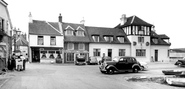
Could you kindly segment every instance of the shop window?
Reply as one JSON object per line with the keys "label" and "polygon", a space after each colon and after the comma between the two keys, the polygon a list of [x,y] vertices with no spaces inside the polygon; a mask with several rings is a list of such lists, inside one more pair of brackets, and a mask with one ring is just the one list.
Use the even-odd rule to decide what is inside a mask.
{"label": "shop window", "polygon": [[69,62],[75,61],[74,60],[74,53],[66,53],[68,63]]}
{"label": "shop window", "polygon": [[41,59],[42,58],[44,58],[42,59],[47,58],[46,55],[47,51],[41,51],[42,55]]}
{"label": "shop window", "polygon": [[55,58],[54,55],[55,51],[49,51],[50,55],[49,57],[50,59],[54,59]]}

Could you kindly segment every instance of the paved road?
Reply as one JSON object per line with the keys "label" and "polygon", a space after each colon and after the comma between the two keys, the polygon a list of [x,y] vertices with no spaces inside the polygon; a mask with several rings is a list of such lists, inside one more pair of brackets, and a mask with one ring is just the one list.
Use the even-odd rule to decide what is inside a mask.
{"label": "paved road", "polygon": [[171,64],[165,63],[167,64],[150,64],[149,69],[149,71],[143,71],[139,73],[124,73],[112,75],[101,74],[98,68],[98,65],[74,66],[76,65],[70,64],[66,64],[62,65],[56,64],[37,64],[31,63],[33,64],[27,64],[27,66],[26,71],[18,72],[13,72],[7,74],[15,77],[10,78],[9,81],[2,86],[1,89],[153,89],[160,88],[155,86],[160,86],[166,89],[166,88],[171,89],[176,89],[176,87],[166,86],[168,85],[162,85],[155,83],[154,84],[148,83],[142,83],[128,82],[124,79],[125,77],[136,76],[163,76],[162,72],[161,74],[161,69],[175,69],[179,68]]}

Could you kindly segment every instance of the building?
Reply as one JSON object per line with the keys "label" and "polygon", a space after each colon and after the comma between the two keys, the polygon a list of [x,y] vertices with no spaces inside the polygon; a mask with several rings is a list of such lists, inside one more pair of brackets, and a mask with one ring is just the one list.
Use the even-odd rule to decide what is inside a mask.
{"label": "building", "polygon": [[59,19],[60,23],[61,22],[64,34],[64,63],[74,63],[76,60],[77,55],[80,55],[78,54],[85,56],[85,60],[88,60],[89,54],[89,42],[90,42],[88,34],[84,25],[84,23],[78,24],[74,23],[70,23],[62,22],[62,17],[60,14]]}
{"label": "building", "polygon": [[94,27],[86,26],[86,28],[88,32],[90,40],[91,41],[89,45],[89,56],[93,56],[97,58],[98,60],[102,60],[101,59],[103,55],[104,54],[109,57],[112,58],[116,56],[129,56],[131,55],[131,51],[130,50],[131,44],[125,33],[122,29],[112,28],[98,27]]}
{"label": "building", "polygon": [[[15,42],[16,43],[12,42],[13,43],[12,51],[14,51],[15,46],[14,48],[15,45],[14,44],[16,44],[16,51],[20,51],[18,52],[25,56],[28,56],[28,43],[26,34],[19,34]],[[14,41],[14,40],[13,39],[13,41]]]}
{"label": "building", "polygon": [[2,59],[3,57],[3,60],[0,60],[0,70],[4,68],[6,65],[4,65],[8,63],[6,63],[8,60],[8,58],[11,54],[12,47],[11,46],[11,35],[12,25],[11,20],[8,9],[8,7],[7,9],[8,5],[4,0],[0,0],[0,55]]}
{"label": "building", "polygon": [[60,22],[50,22],[38,20],[34,20],[33,21],[32,16],[30,12],[29,19],[30,17],[29,26],[29,33],[28,37],[29,41],[29,61],[32,62],[40,62],[44,63],[53,62],[62,62],[63,57],[63,53],[64,43],[63,45],[64,38],[62,29],[61,24]]}
{"label": "building", "polygon": [[130,47],[131,55],[129,56],[133,56],[135,57],[140,61],[150,62],[157,61],[169,61],[169,55],[168,51],[171,44],[169,41],[169,37],[163,34],[164,35],[159,35],[155,32],[154,27],[154,25],[150,24],[136,16],[135,15],[130,17],[126,17],[125,13],[121,18],[121,23],[114,28],[117,28],[122,29],[126,34],[131,43]]}

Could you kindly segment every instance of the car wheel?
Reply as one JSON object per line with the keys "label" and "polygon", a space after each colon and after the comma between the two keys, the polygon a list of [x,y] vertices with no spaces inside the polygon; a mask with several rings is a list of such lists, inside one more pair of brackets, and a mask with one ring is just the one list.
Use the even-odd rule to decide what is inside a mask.
{"label": "car wheel", "polygon": [[138,73],[138,68],[134,67],[133,70],[134,73]]}
{"label": "car wheel", "polygon": [[108,72],[108,74],[114,74],[114,69],[109,69]]}

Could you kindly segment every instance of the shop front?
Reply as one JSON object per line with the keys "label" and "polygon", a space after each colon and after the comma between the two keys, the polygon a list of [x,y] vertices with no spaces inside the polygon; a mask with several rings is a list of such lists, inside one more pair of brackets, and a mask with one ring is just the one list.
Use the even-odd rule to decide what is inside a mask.
{"label": "shop front", "polygon": [[62,48],[58,48],[46,47],[31,47],[32,56],[31,54],[32,58],[32,62],[49,63],[62,63],[63,56],[62,55]]}

